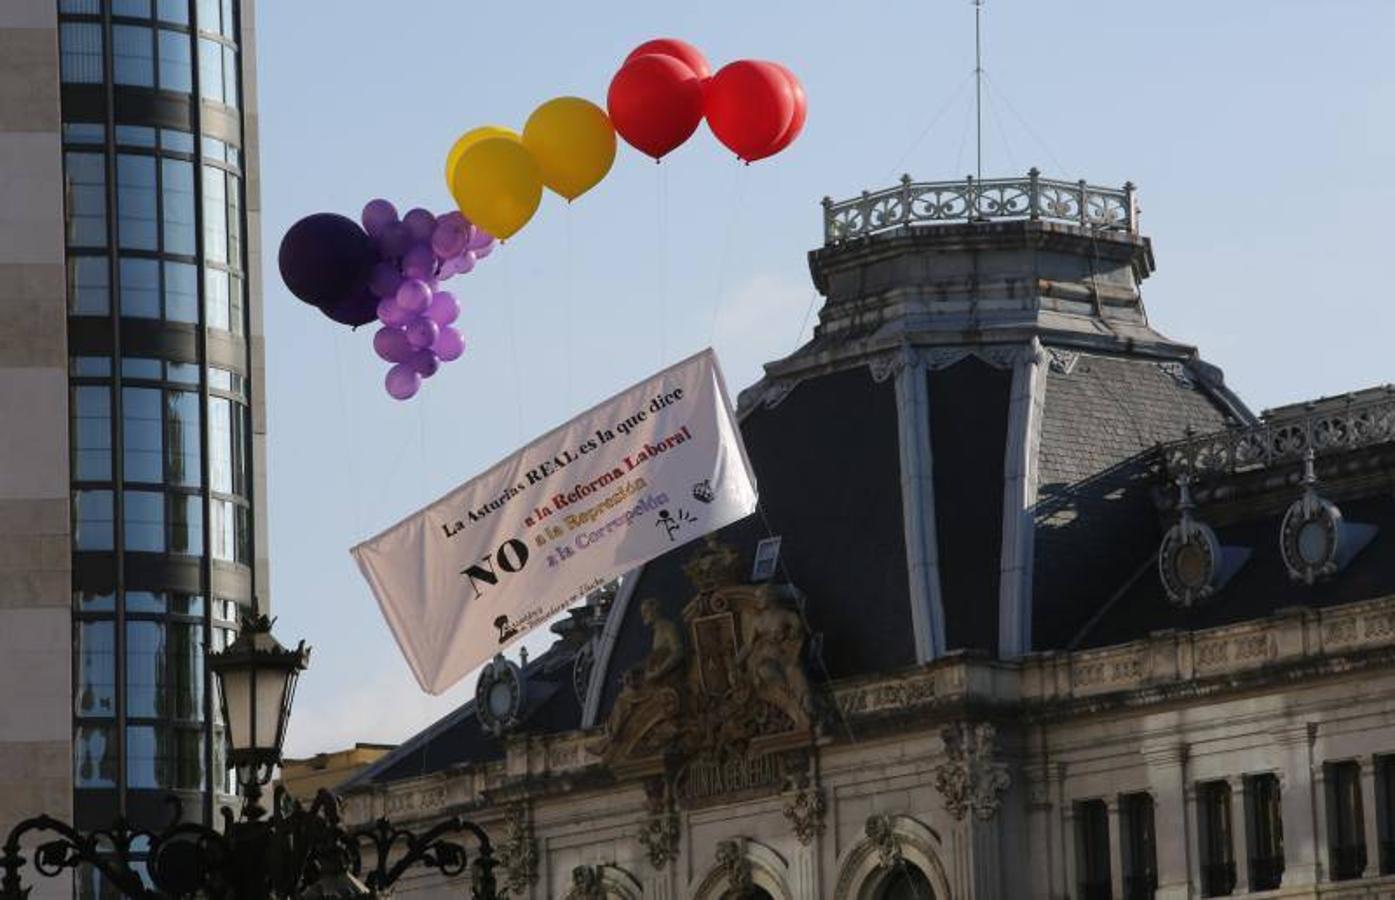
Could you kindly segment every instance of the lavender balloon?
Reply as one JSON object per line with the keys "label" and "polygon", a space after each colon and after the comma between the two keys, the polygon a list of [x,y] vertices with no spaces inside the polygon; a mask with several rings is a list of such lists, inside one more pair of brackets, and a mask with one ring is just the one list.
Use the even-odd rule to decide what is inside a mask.
{"label": "lavender balloon", "polygon": [[425,349],[431,347],[437,339],[440,333],[440,327],[436,322],[425,316],[421,316],[408,323],[405,329],[406,338],[412,347],[419,349]]}
{"label": "lavender balloon", "polygon": [[467,274],[472,271],[475,266],[478,257],[476,253],[472,251],[465,251],[454,259],[453,270],[456,274]]}
{"label": "lavender balloon", "polygon": [[402,257],[401,266],[402,273],[405,277],[426,280],[430,280],[436,273],[436,258],[430,245],[425,242],[419,242],[412,245]]}
{"label": "lavender balloon", "polygon": [[374,266],[370,276],[369,287],[373,294],[381,298],[387,298],[394,297],[402,281],[402,277],[397,267],[393,263],[386,261],[380,261]]}
{"label": "lavender balloon", "polygon": [[412,245],[412,239],[410,231],[405,224],[398,222],[392,222],[385,226],[377,238],[377,243],[380,254],[385,258],[392,259],[400,258]]}
{"label": "lavender balloon", "polygon": [[429,349],[421,349],[412,352],[411,358],[407,361],[422,378],[430,378],[439,370],[441,363],[435,353]]}
{"label": "lavender balloon", "polygon": [[431,348],[442,361],[452,361],[459,358],[463,354],[465,347],[463,336],[458,330],[450,326],[445,326],[440,329],[439,335]]}
{"label": "lavender balloon", "polygon": [[431,237],[431,245],[434,252],[443,260],[449,260],[467,249],[473,230],[469,222],[458,211],[439,217]]}
{"label": "lavender balloon", "polygon": [[494,238],[490,233],[475,225],[472,235],[468,244],[468,249],[472,250],[487,249],[492,249],[495,242]]}
{"label": "lavender balloon", "polygon": [[414,319],[415,315],[399,306],[394,298],[383,298],[378,301],[377,312],[378,320],[386,326],[400,329]]}
{"label": "lavender balloon", "polygon": [[429,242],[431,238],[437,221],[435,216],[427,210],[422,208],[413,208],[404,216],[402,221],[407,227],[414,241]]}
{"label": "lavender balloon", "polygon": [[386,200],[379,198],[370,201],[364,208],[361,214],[361,221],[364,228],[371,237],[377,238],[387,226],[398,221],[398,214],[393,204]]}
{"label": "lavender balloon", "polygon": [[438,291],[433,294],[431,303],[427,311],[428,317],[440,326],[445,326],[454,322],[460,314],[460,308],[458,302],[450,292]]}
{"label": "lavender balloon", "polygon": [[395,295],[395,302],[403,310],[413,315],[419,315],[427,310],[431,302],[432,296],[432,290],[426,282],[418,279],[405,279]]}
{"label": "lavender balloon", "polygon": [[385,379],[385,386],[388,394],[399,401],[408,399],[416,394],[420,387],[422,377],[408,363],[400,362],[390,368]]}
{"label": "lavender balloon", "polygon": [[388,362],[405,362],[411,359],[415,351],[408,342],[405,333],[399,328],[388,326],[383,326],[375,333],[373,341],[374,350],[381,359]]}

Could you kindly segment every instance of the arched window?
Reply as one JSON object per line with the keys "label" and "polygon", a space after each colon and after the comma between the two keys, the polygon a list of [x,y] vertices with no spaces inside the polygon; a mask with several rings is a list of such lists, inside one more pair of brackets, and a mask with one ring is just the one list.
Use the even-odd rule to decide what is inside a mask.
{"label": "arched window", "polygon": [[934,895],[928,880],[917,866],[904,861],[893,869],[881,884],[875,896],[879,900],[934,900]]}

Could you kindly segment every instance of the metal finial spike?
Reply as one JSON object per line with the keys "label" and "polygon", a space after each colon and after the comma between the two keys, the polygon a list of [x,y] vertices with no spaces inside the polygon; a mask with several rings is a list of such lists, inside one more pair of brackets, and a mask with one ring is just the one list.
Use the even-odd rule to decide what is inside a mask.
{"label": "metal finial spike", "polygon": [[1316,484],[1317,480],[1315,472],[1315,453],[1312,447],[1310,446],[1305,450],[1304,459],[1303,484],[1310,487]]}
{"label": "metal finial spike", "polygon": [[520,647],[519,653],[521,666],[526,667],[528,660],[528,651],[526,647]]}

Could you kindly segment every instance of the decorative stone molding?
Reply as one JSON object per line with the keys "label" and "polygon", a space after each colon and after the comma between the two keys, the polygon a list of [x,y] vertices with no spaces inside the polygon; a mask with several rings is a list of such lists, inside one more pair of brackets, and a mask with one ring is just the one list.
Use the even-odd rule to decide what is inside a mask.
{"label": "decorative stone molding", "polygon": [[891,818],[884,814],[874,814],[867,819],[864,829],[865,836],[876,853],[878,866],[882,868],[892,868],[902,860],[900,839],[894,829]]}
{"label": "decorative stone molding", "polygon": [[963,819],[971,810],[978,819],[986,821],[993,817],[1000,805],[999,795],[1011,785],[1011,778],[1006,764],[996,759],[997,753],[996,728],[989,722],[971,723],[960,722],[943,729],[941,734],[948,760],[934,769],[935,785],[942,797],[946,808],[955,819]]}
{"label": "decorative stone molding", "polygon": [[646,783],[646,795],[647,817],[638,834],[638,840],[655,871],[660,871],[677,858],[681,833],[679,817],[673,802],[671,790],[663,778],[655,778]]}
{"label": "decorative stone molding", "polygon": [[717,866],[723,877],[728,891],[740,896],[750,889],[753,883],[752,866],[746,854],[746,838],[739,837],[734,839],[719,841],[715,853]]}
{"label": "decorative stone molding", "polygon": [[826,802],[825,793],[821,787],[805,785],[787,795],[783,809],[784,816],[789,821],[800,844],[806,846],[810,844],[816,836],[822,834],[825,828]]}
{"label": "decorative stone molding", "polygon": [[910,816],[877,814],[868,818],[862,838],[846,848],[837,862],[837,878],[833,887],[832,900],[847,900],[876,895],[875,890],[882,885],[896,867],[906,863],[918,869],[928,878],[934,898],[947,898],[959,895],[952,890],[946,870],[940,859],[942,847],[938,834]]}
{"label": "decorative stone molding", "polygon": [[1068,375],[1072,373],[1080,357],[1080,352],[1051,347],[1046,349],[1049,357],[1049,367],[1050,371],[1057,374]]}
{"label": "decorative stone molding", "polygon": [[623,900],[642,900],[644,894],[642,884],[628,872],[613,864],[603,864],[574,866],[571,873],[571,887],[564,896],[564,900],[612,900],[616,898]]}
{"label": "decorative stone molding", "polygon": [[1178,386],[1189,389],[1195,388],[1195,383],[1190,372],[1184,363],[1175,361],[1156,362],[1158,369],[1171,378]]}
{"label": "decorative stone molding", "polygon": [[527,808],[524,804],[516,804],[509,810],[506,820],[503,840],[498,846],[498,859],[502,876],[502,888],[507,896],[526,896],[529,887],[538,881],[538,853],[536,840]]}

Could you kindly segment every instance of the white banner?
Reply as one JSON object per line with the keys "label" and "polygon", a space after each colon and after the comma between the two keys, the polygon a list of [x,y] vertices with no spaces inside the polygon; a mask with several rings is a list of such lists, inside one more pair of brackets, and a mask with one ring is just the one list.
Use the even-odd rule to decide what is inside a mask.
{"label": "white banner", "polygon": [[420,685],[437,695],[537,626],[609,580],[687,542],[753,513],[757,503],[755,482],[715,356],[710,348],[647,379],[553,430],[433,504],[351,550]]}

